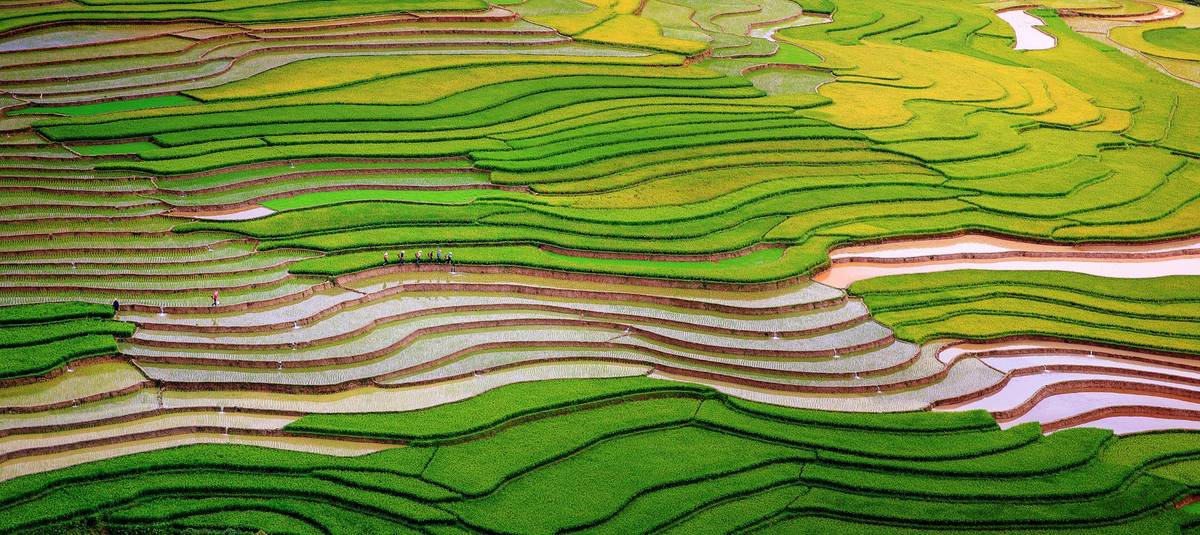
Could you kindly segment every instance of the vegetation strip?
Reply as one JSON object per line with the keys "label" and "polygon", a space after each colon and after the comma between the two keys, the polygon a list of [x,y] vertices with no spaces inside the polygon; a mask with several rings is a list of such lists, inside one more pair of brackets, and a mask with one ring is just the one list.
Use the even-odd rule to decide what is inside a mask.
{"label": "vegetation strip", "polygon": [[[766,499],[770,493],[739,491],[738,478],[770,473],[769,466],[791,467],[790,483],[850,499],[897,506],[913,499],[896,496],[898,484],[908,495],[939,504],[953,513],[958,526],[1048,530],[1071,520],[1097,527],[1124,525],[1132,516],[1170,526],[1192,518],[1176,507],[1160,507],[1191,493],[1187,484],[1153,475],[1149,471],[1196,460],[1193,432],[1155,433],[1116,438],[1103,432],[1076,433],[1073,438],[1091,449],[1084,464],[1055,464],[1053,443],[1067,440],[1018,428],[1002,431],[981,414],[842,415],[780,408],[733,400],[703,387],[687,387],[645,379],[622,379],[603,382],[540,382],[506,387],[481,397],[432,409],[387,415],[318,416],[327,432],[355,434],[372,426],[390,436],[428,435],[428,444],[388,450],[361,457],[334,457],[232,445],[185,446],[81,465],[0,483],[1,502],[8,528],[58,527],[94,516],[117,519],[124,508],[192,496],[204,487],[252,500],[223,505],[225,511],[245,511],[265,489],[344,509],[331,517],[310,508],[320,524],[340,522],[360,508],[378,512],[375,522],[461,525],[469,529],[520,530],[615,521],[637,509],[639,502],[706,488],[700,482],[718,482],[742,500]],[[545,497],[558,478],[583,478],[593,471],[626,470],[630,475],[586,492],[588,500],[542,502],[560,515],[491,515],[510,501]],[[879,509],[871,521],[911,527],[927,526],[905,509]],[[657,470],[630,453],[646,448],[674,454]],[[883,463],[869,470],[853,467],[854,455],[864,455]],[[1028,500],[1055,502],[1055,508],[1032,515]],[[174,515],[138,518],[137,523],[173,522]],[[668,397],[618,397],[630,392],[661,392]],[[33,506],[49,502],[78,505],[52,509]],[[118,481],[139,491],[113,493]],[[75,490],[71,502],[59,501],[67,486]],[[679,466],[706,466],[701,472],[676,471]],[[691,501],[699,512],[714,498]],[[379,503],[384,487],[398,497]],[[694,464],[691,456],[708,457],[709,463]],[[365,423],[371,417],[388,427]],[[983,477],[992,482],[981,492]]]}

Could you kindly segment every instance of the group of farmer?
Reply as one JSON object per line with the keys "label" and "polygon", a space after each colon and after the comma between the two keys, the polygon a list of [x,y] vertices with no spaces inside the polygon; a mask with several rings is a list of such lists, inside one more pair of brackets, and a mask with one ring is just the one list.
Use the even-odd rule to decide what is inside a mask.
{"label": "group of farmer", "polygon": [[[444,254],[440,245],[434,250],[430,250],[427,262],[434,263],[447,263],[453,270],[453,253],[448,251]],[[414,262],[416,265],[420,265],[423,259],[423,250],[418,250],[415,255]],[[211,306],[215,306],[219,305],[219,290],[214,290],[212,296],[212,301]],[[406,251],[401,250],[395,263],[400,264],[404,263]],[[389,252],[383,252],[383,262],[385,265],[390,263]],[[119,311],[120,305],[118,301],[114,300],[113,305],[114,311]]]}
{"label": "group of farmer", "polygon": [[[436,249],[430,251],[426,261],[430,263],[444,263],[449,264],[453,269],[453,257],[452,252],[447,251],[444,256],[440,244]],[[423,260],[424,251],[418,250],[415,254],[413,261],[416,265],[420,265]],[[400,250],[395,263],[399,264],[403,264],[405,260],[406,251]],[[383,254],[383,264],[390,264],[389,252],[384,251]]]}

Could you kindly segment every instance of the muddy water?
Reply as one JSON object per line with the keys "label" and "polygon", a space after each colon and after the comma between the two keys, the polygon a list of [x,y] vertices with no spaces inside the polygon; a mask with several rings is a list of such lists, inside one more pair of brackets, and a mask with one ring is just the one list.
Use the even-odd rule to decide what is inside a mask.
{"label": "muddy water", "polygon": [[[1200,388],[1193,386],[1167,381],[1134,377],[1116,376],[1108,374],[1076,372],[1050,372],[1014,377],[1001,389],[983,398],[960,405],[948,410],[961,410],[982,409],[994,412],[1009,410],[1017,407],[1034,396],[1039,391],[1053,384],[1071,381],[1094,381],[1098,384],[1107,381],[1118,381],[1123,384],[1136,383],[1151,387],[1158,386],[1195,390],[1200,400]],[[1057,405],[1054,399],[1068,394],[1060,394],[1041,401],[1037,406],[1046,405],[1052,407]],[[1105,392],[1098,386],[1095,393],[1104,396],[1119,396],[1124,394]],[[1170,400],[1159,396],[1138,394],[1149,400]]]}
{"label": "muddy water", "polygon": [[833,260],[863,257],[882,258],[904,258],[920,256],[971,253],[991,253],[1021,251],[1048,253],[1085,255],[1100,253],[1126,253],[1149,254],[1200,250],[1200,237],[1149,244],[1126,244],[1064,245],[1033,243],[1017,240],[982,235],[966,234],[962,236],[908,240],[869,245],[838,248],[831,253]]}
{"label": "muddy water", "polygon": [[1151,363],[1183,369],[1195,369],[1200,363],[1195,358],[1159,355],[1135,350],[1121,349],[1078,343],[1052,341],[1030,340],[1022,341],[975,343],[960,343],[949,346],[940,352],[938,357],[941,362],[948,364],[965,354],[974,353],[1003,351],[1007,353],[1018,353],[1022,355],[1074,355],[1078,356],[1086,354],[1091,358],[1115,358],[1128,357],[1132,360]]}
{"label": "muddy water", "polygon": [[1170,275],[1200,275],[1200,237],[1146,245],[1087,245],[1077,246],[1038,244],[978,235],[963,235],[955,237],[904,241],[840,248],[831,252],[832,267],[814,276],[815,281],[842,289],[857,281],[887,275],[939,272],[960,269],[1017,270],[1051,270],[1068,271],[1117,278],[1145,278]]}
{"label": "muddy water", "polygon": [[812,15],[803,15],[782,21],[766,26],[751,28],[748,35],[752,37],[765,39],[772,42],[777,42],[775,35],[777,32],[788,28],[799,27],[832,22],[832,18]]}
{"label": "muddy water", "polygon": [[256,219],[277,213],[273,210],[262,206],[255,206],[248,208],[240,209],[236,211],[226,212],[197,213],[189,216],[198,219],[225,221],[236,221]]}
{"label": "muddy water", "polygon": [[1042,50],[1054,48],[1056,44],[1055,38],[1038,29],[1037,26],[1044,26],[1044,22],[1040,19],[1020,10],[1012,10],[997,13],[998,17],[1010,25],[1016,34],[1015,50]]}
{"label": "muddy water", "polygon": [[1200,430],[1200,421],[1168,418],[1161,418],[1134,416],[1122,416],[1098,419],[1088,423],[1088,427],[1096,427],[1110,429],[1119,435],[1150,431],[1184,429],[1193,429]]}
{"label": "muddy water", "polygon": [[[1039,403],[1028,412],[1011,420],[1001,423],[1001,427],[1007,428],[1026,422],[1035,422],[1050,423],[1108,407],[1150,407],[1196,411],[1200,409],[1200,403],[1140,394],[1104,392],[1077,392],[1052,396]],[[1089,428],[1095,425],[1086,424]]]}
{"label": "muddy water", "polygon": [[[1004,374],[1036,372],[1031,375],[1015,376],[1000,390],[952,407],[943,407],[938,410],[959,410],[980,408],[991,411],[1006,411],[1018,406],[1041,391],[1058,383],[1083,380],[1096,382],[1091,390],[1052,395],[1040,401],[1028,411],[1000,424],[1005,428],[1027,422],[1040,422],[1056,428],[1054,423],[1083,414],[1112,407],[1137,407],[1200,412],[1200,395],[1193,400],[1160,395],[1152,391],[1132,392],[1124,389],[1130,383],[1163,386],[1179,390],[1199,391],[1196,384],[1200,376],[1194,359],[1156,355],[1142,352],[1073,343],[1016,340],[996,343],[961,343],[948,346],[938,354],[940,362],[957,366],[977,360]],[[1199,428],[1200,422],[1182,418],[1144,416],[1114,416],[1074,425],[1108,428],[1119,434],[1149,430]],[[1054,366],[1083,366],[1096,371],[1054,371]],[[1135,374],[1148,372],[1167,378],[1140,377]]]}

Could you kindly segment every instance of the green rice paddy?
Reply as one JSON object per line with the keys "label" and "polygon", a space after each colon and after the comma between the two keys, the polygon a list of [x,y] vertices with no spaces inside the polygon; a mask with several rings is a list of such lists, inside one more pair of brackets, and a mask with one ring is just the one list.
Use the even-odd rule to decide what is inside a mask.
{"label": "green rice paddy", "polygon": [[[0,4],[0,529],[14,533],[964,533],[1200,533],[1200,381],[1200,245],[1200,7],[1173,0],[1055,0],[1035,5],[967,0],[460,0],[17,1]],[[811,280],[842,269],[877,269],[843,291]],[[1091,275],[1087,262],[1128,264],[1122,277]],[[1040,25],[1020,28],[997,14],[1019,8]],[[976,242],[981,236],[1021,240],[1020,251]],[[905,252],[903,244],[930,238],[962,241]],[[1053,39],[1050,48],[1023,49],[1027,31]]]}

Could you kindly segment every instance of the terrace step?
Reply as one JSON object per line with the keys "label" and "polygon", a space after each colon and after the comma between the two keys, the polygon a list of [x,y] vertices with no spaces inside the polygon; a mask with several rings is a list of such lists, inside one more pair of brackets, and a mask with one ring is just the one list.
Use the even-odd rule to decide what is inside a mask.
{"label": "terrace step", "polygon": [[396,447],[395,445],[331,440],[303,437],[260,435],[232,428],[230,433],[207,430],[193,431],[187,427],[162,436],[128,437],[117,436],[112,438],[115,444],[88,447],[85,443],[78,448],[64,448],[64,451],[21,457],[0,464],[0,481],[70,466],[144,452],[201,444],[235,444],[289,451],[349,457],[360,456]]}
{"label": "terrace step", "polygon": [[126,421],[135,421],[175,412],[216,411],[279,414],[355,412],[412,410],[466,399],[504,385],[537,380],[642,376],[650,370],[647,366],[599,362],[536,363],[516,369],[501,370],[473,375],[470,380],[447,380],[397,388],[364,387],[328,395],[222,391],[194,391],[165,388],[146,388],[128,395],[75,404],[61,409],[12,414],[10,420],[0,425],[0,435],[11,433],[33,433],[51,429],[80,429]]}
{"label": "terrace step", "polygon": [[135,436],[148,437],[191,433],[194,429],[212,431],[227,427],[237,430],[254,431],[277,431],[295,420],[296,416],[278,416],[258,414],[208,411],[187,413],[180,412],[161,415],[130,422],[123,422],[86,428],[33,434],[9,434],[0,438],[4,453],[0,457],[0,464],[13,459],[35,455],[40,455],[122,441],[124,436]]}
{"label": "terrace step", "polygon": [[[223,349],[206,350],[174,347],[153,347],[130,342],[121,345],[122,352],[132,358],[153,378],[171,381],[202,381],[211,375],[213,381],[288,384],[304,384],[306,380],[327,385],[410,373],[418,369],[437,366],[477,352],[504,349],[552,347],[636,348],[649,351],[659,361],[681,360],[689,365],[702,364],[728,369],[727,373],[760,371],[810,376],[850,376],[858,372],[824,373],[822,368],[796,359],[825,361],[834,350],[822,346],[800,345],[796,349],[748,351],[744,347],[706,346],[686,340],[656,336],[651,328],[625,335],[619,324],[606,328],[585,324],[566,323],[571,329],[556,327],[553,321],[522,317],[497,317],[475,325],[499,325],[488,330],[465,330],[455,333],[453,323],[441,328],[426,325],[426,332],[439,333],[421,336],[415,331],[395,342],[384,331],[360,343],[309,348],[254,351]],[[896,348],[889,350],[892,358],[881,361],[883,366],[903,366],[915,353],[913,346],[898,343]],[[840,354],[858,353],[892,345],[891,339],[867,341],[865,348],[853,352],[837,347]],[[861,363],[862,374],[870,374],[882,359],[848,359]],[[227,371],[216,368],[210,373],[194,368],[186,369],[166,364],[231,367]],[[351,363],[356,366],[325,370],[312,367]],[[182,379],[197,374],[200,379]],[[461,326],[467,329],[473,326],[467,322]]]}
{"label": "terrace step", "polygon": [[[1200,396],[1193,397],[1193,401],[1127,392],[1112,392],[1097,391],[1059,394],[1047,397],[1021,415],[1001,423],[1002,428],[1031,421],[1042,422],[1047,432],[1067,428],[1066,421],[1073,427],[1087,426],[1096,427],[1092,422],[1102,416],[1112,413],[1153,417],[1157,415],[1179,421],[1200,421]],[[1130,431],[1119,429],[1113,429],[1118,433]],[[1191,418],[1182,418],[1188,414]],[[1173,414],[1178,417],[1169,418]]]}
{"label": "terrace step", "polygon": [[[956,344],[947,346],[938,354],[940,360],[954,366],[967,362],[980,362],[1004,374],[1004,380],[986,388],[938,402],[938,410],[965,410],[980,408],[991,411],[1004,426],[1042,420],[1048,432],[1069,426],[1096,425],[1091,421],[1105,418],[1107,414],[1117,417],[1137,417],[1142,413],[1152,416],[1161,411],[1187,411],[1200,409],[1193,401],[1200,398],[1200,369],[1191,359],[1083,344],[1016,340],[989,344]],[[1130,429],[1142,429],[1139,424]]]}
{"label": "terrace step", "polygon": [[639,302],[740,314],[776,314],[837,306],[844,302],[844,293],[819,285],[794,285],[785,290],[750,293],[701,291],[630,284],[604,284],[576,281],[571,278],[551,278],[504,274],[477,273],[468,271],[454,274],[440,271],[408,271],[380,278],[372,277],[356,281],[343,279],[339,288],[325,288],[313,294],[279,304],[266,304],[233,314],[219,307],[211,314],[198,309],[181,315],[172,310],[161,316],[154,311],[122,311],[122,318],[159,330],[174,330],[244,332],[259,330],[275,330],[309,324],[328,317],[344,308],[404,294],[409,291],[441,291],[449,295],[467,291],[491,293],[515,293],[525,296],[542,296],[575,299],[581,298]]}
{"label": "terrace step", "polygon": [[[605,318],[612,321],[628,320],[686,327],[741,336],[792,338],[847,327],[866,320],[865,307],[854,301],[813,311],[778,315],[735,316],[706,313],[699,303],[677,300],[672,307],[625,301],[620,294],[596,293],[571,300],[527,294],[466,292],[448,290],[403,292],[372,300],[358,300],[364,304],[333,311],[331,315],[318,313],[303,322],[232,326],[218,320],[218,327],[206,326],[205,334],[145,316],[137,339],[189,343],[221,342],[245,344],[266,343],[283,344],[296,343],[308,345],[318,340],[329,341],[364,332],[373,326],[415,316],[492,310],[535,310],[591,318]],[[140,316],[131,314],[122,317],[133,319]]]}
{"label": "terrace step", "polygon": [[52,379],[37,383],[16,386],[0,389],[0,414],[35,412],[67,407],[111,397],[130,393],[137,389],[145,388],[151,384],[136,368],[124,362],[107,362],[83,365],[77,362],[65,372]]}

